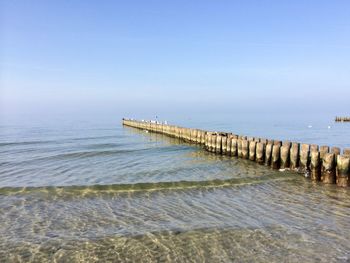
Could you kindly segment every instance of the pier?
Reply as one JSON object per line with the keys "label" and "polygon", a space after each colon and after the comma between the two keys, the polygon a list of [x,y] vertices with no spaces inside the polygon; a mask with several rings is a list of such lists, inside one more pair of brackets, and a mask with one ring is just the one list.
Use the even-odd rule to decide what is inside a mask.
{"label": "pier", "polygon": [[350,117],[336,117],[335,120],[335,122],[350,122]]}
{"label": "pier", "polygon": [[314,181],[319,181],[325,184],[335,184],[341,187],[350,187],[350,148],[344,148],[343,151],[337,147],[322,146],[295,142],[275,140],[247,136],[224,132],[208,131],[192,128],[188,128],[160,123],[155,121],[139,121],[131,119],[122,119],[123,125],[158,133],[173,137],[178,138],[186,142],[200,145],[207,151],[217,154],[233,156],[249,160],[264,165],[269,166],[274,169],[289,170],[302,174]]}

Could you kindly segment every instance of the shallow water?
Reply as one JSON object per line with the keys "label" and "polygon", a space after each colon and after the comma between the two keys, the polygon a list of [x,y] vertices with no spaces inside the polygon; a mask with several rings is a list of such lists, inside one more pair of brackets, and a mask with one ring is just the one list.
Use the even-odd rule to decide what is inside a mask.
{"label": "shallow water", "polygon": [[[201,147],[180,142],[176,139],[130,128],[120,127],[119,119],[114,122],[93,124],[89,123],[60,123],[59,129],[56,125],[1,125],[0,157],[0,262],[85,262],[154,262],[185,262],[189,261],[222,262],[350,262],[350,190],[316,183],[293,173],[276,171],[249,161],[206,153]],[[343,145],[348,133],[348,125],[326,130],[321,124],[313,131],[316,135],[312,142],[321,143],[326,139],[334,145]],[[281,122],[276,130],[282,131],[273,138],[288,136],[308,143],[311,136],[310,128],[302,124],[291,130]],[[244,130],[244,125],[230,128],[224,123],[212,121],[212,128],[226,131]],[[187,120],[189,127],[208,127],[208,122],[197,123]],[[248,134],[253,131],[253,126],[245,125]],[[270,128],[264,127],[267,134]]]}

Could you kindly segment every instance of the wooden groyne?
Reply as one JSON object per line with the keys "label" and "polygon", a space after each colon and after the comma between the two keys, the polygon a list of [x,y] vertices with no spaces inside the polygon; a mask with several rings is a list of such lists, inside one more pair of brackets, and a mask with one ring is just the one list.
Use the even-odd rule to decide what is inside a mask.
{"label": "wooden groyne", "polygon": [[320,146],[313,144],[303,144],[296,142],[284,141],[238,135],[230,133],[213,131],[208,131],[165,124],[153,121],[140,121],[129,119],[123,119],[123,125],[163,134],[181,139],[187,142],[202,145],[205,150],[213,153],[238,157],[251,160],[263,165],[269,166],[275,169],[292,170],[301,173],[315,181],[320,181],[326,184],[336,184],[342,187],[350,187],[350,148],[345,148],[342,153],[339,147]]}
{"label": "wooden groyne", "polygon": [[350,117],[336,117],[335,120],[335,122],[350,122]]}

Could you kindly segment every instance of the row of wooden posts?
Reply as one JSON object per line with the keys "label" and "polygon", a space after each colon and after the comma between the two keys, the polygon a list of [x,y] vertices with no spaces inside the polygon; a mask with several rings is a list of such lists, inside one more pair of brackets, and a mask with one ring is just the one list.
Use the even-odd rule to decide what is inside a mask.
{"label": "row of wooden posts", "polygon": [[320,146],[312,144],[302,144],[295,142],[274,140],[270,140],[262,138],[250,137],[223,132],[215,132],[198,129],[187,128],[159,123],[152,121],[140,121],[129,119],[123,119],[123,125],[159,133],[178,138],[188,142],[202,145],[206,150],[217,154],[228,155],[251,160],[264,165],[270,166],[275,169],[288,169],[296,171],[305,175],[315,181],[320,181],[326,184],[336,184],[343,187],[350,186],[350,149],[344,149],[342,154],[339,147]]}
{"label": "row of wooden posts", "polygon": [[336,117],[335,120],[337,122],[350,122],[350,117]]}

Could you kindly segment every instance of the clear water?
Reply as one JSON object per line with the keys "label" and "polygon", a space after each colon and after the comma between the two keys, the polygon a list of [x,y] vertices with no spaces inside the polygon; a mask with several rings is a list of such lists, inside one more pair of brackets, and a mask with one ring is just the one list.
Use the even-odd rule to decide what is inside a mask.
{"label": "clear water", "polygon": [[[18,123],[2,122],[0,130],[0,262],[186,262],[190,261],[201,262],[350,262],[350,190],[314,183],[296,174],[275,171],[248,161],[206,153],[201,147],[180,142],[173,138],[121,126],[119,117],[109,119],[81,121],[56,120],[41,122],[29,120]],[[187,126],[226,131],[271,138],[288,139],[312,143],[349,147],[350,138],[349,125],[311,119],[277,120],[228,117],[224,119],[206,118],[189,119],[179,117],[178,123]]]}

